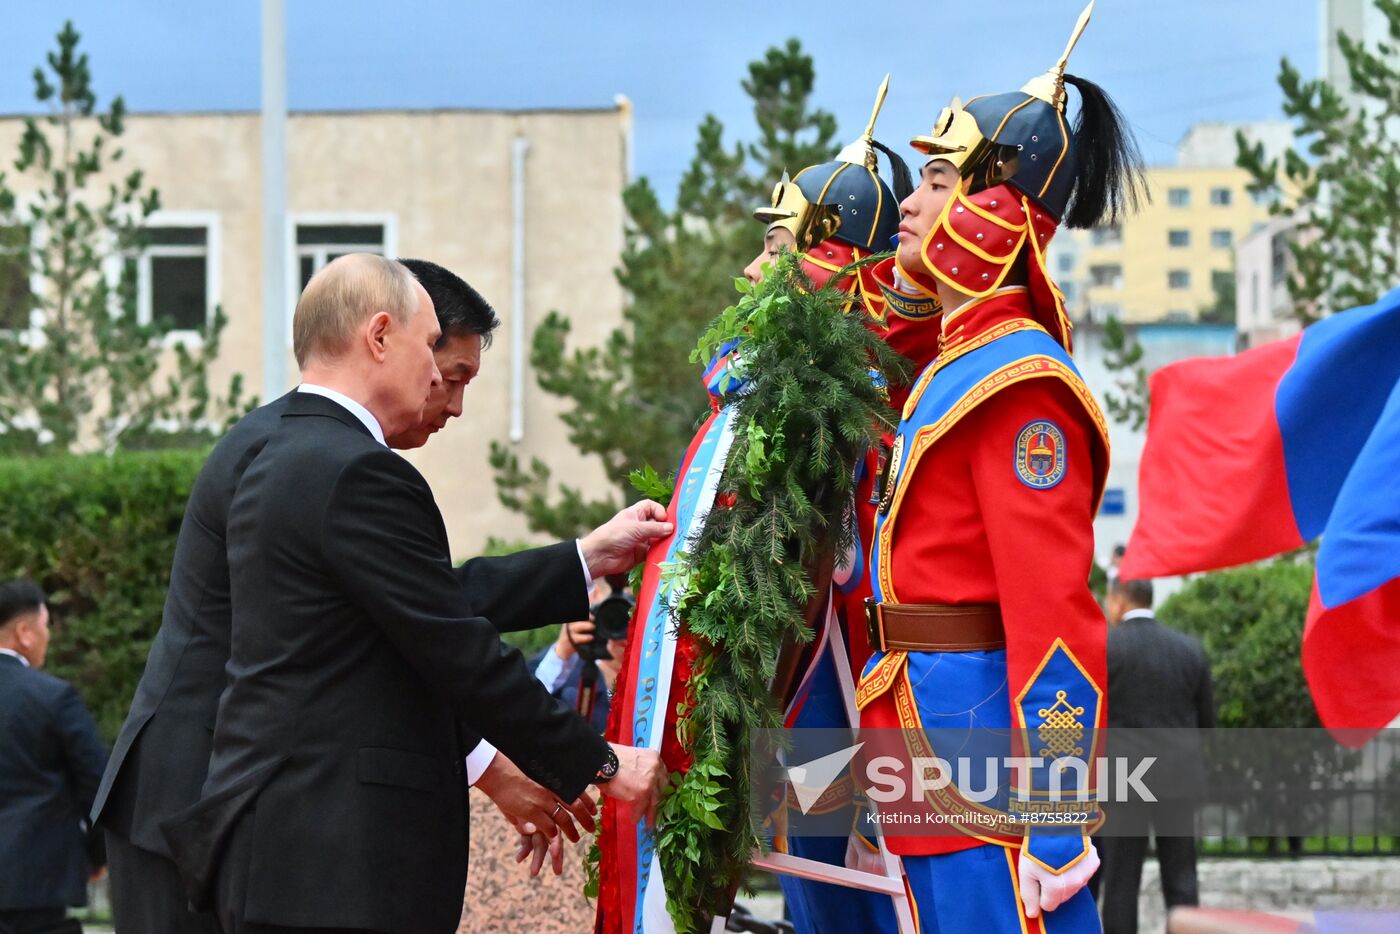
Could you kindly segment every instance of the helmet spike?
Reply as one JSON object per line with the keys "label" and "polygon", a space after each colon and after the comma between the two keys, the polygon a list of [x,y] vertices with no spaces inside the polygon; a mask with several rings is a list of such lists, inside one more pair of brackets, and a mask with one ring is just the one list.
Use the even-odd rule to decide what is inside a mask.
{"label": "helmet spike", "polygon": [[869,121],[862,135],[856,140],[841,150],[837,157],[838,160],[858,165],[863,165],[872,172],[878,171],[877,155],[874,145],[874,128],[887,94],[890,77],[887,73],[879,88]]}
{"label": "helmet spike", "polygon": [[866,166],[874,172],[877,168],[877,161],[873,145],[875,125],[881,110],[887,94],[890,78],[888,72],[879,87],[871,115],[863,136],[868,148],[866,156]]}
{"label": "helmet spike", "polygon": [[1091,0],[1081,13],[1071,34],[1063,53],[1055,64],[1044,74],[1031,79],[1021,90],[1026,93],[1053,105],[1063,112],[1067,101],[1064,78],[1069,58],[1090,21],[1096,0]]}

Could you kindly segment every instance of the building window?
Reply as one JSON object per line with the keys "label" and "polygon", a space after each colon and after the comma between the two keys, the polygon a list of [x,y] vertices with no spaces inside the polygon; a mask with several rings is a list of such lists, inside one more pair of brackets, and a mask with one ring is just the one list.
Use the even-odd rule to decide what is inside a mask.
{"label": "building window", "polygon": [[1060,288],[1066,304],[1074,302],[1076,290],[1073,282],[1060,285]]}
{"label": "building window", "polygon": [[1116,288],[1122,288],[1122,266],[1118,264],[1101,264],[1091,266],[1089,270],[1091,285],[1095,287]]}
{"label": "building window", "polygon": [[1091,237],[1091,241],[1094,246],[1116,246],[1122,244],[1122,229],[1120,224],[1114,223],[1093,228]]}
{"label": "building window", "polygon": [[1212,248],[1218,248],[1227,249],[1233,247],[1233,234],[1231,230],[1227,229],[1216,229],[1211,232],[1210,243]]}
{"label": "building window", "polygon": [[143,233],[145,245],[140,254],[131,261],[135,266],[138,320],[143,324],[155,322],[171,330],[194,331],[205,326],[215,300],[210,287],[210,227],[206,225],[147,226]]}
{"label": "building window", "polygon": [[1214,206],[1230,206],[1233,202],[1233,192],[1230,188],[1222,187],[1211,188],[1210,197],[1210,203]]}
{"label": "building window", "polygon": [[1191,276],[1189,270],[1176,269],[1168,271],[1168,285],[1169,289],[1178,290],[1189,289],[1191,284]]}
{"label": "building window", "polygon": [[1287,239],[1285,232],[1280,232],[1273,235],[1271,239],[1271,281],[1273,285],[1280,285],[1286,281],[1288,252]]}
{"label": "building window", "polygon": [[363,252],[383,255],[386,251],[385,228],[384,224],[297,224],[296,229],[296,251],[299,270],[300,286],[303,290],[312,276],[330,261],[349,253]]}
{"label": "building window", "polygon": [[1172,207],[1182,208],[1189,207],[1191,202],[1190,189],[1186,188],[1177,187],[1168,189],[1168,204]]}
{"label": "building window", "polygon": [[1075,263],[1075,258],[1073,254],[1061,254],[1058,258],[1058,268],[1060,273],[1068,273],[1073,270]]}
{"label": "building window", "polygon": [[1089,314],[1091,320],[1097,323],[1106,322],[1109,318],[1122,319],[1122,313],[1121,306],[1116,303],[1092,303]]}
{"label": "building window", "polygon": [[1168,230],[1168,243],[1171,248],[1184,248],[1190,246],[1191,238],[1189,230],[1178,230]]}
{"label": "building window", "polygon": [[33,297],[30,290],[30,270],[29,266],[30,232],[27,226],[17,225],[0,227],[0,329],[11,330],[22,330],[29,327]]}
{"label": "building window", "polygon": [[1280,199],[1280,193],[1278,189],[1274,188],[1268,188],[1261,190],[1254,190],[1250,192],[1252,202],[1255,206],[1262,207],[1271,207],[1278,203]]}

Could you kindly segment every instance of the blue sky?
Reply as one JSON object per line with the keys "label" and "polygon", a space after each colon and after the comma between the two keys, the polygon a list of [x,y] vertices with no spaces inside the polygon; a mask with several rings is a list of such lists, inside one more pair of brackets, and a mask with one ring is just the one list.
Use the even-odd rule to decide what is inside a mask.
{"label": "blue sky", "polygon": [[[696,125],[706,112],[716,113],[733,136],[752,132],[746,97],[739,86],[747,62],[794,35],[816,59],[818,104],[837,114],[843,138],[860,132],[881,77],[892,73],[891,92],[876,135],[895,146],[927,130],[948,97],[1009,90],[1054,62],[1081,7],[1081,0],[999,0],[995,3],[843,4],[812,0],[802,4],[611,2],[401,0],[393,5],[365,0],[287,0],[288,94],[292,109],[435,107],[597,107],[625,93],[635,106],[635,170],[650,176],[668,200],[693,149]],[[1171,162],[1175,140],[1196,120],[1264,120],[1282,115],[1275,79],[1279,59],[1286,55],[1310,77],[1317,71],[1318,0],[1099,0],[1094,19],[1071,62],[1071,70],[1105,85],[1130,118],[1149,162]],[[0,39],[0,114],[32,110],[30,74],[66,18],[73,18],[90,56],[100,98],[120,91],[134,111],[254,109],[259,103],[259,3],[255,0],[51,0],[8,3]],[[1015,17],[991,29],[983,14],[994,7]],[[994,31],[1003,41],[990,51],[984,39]]]}

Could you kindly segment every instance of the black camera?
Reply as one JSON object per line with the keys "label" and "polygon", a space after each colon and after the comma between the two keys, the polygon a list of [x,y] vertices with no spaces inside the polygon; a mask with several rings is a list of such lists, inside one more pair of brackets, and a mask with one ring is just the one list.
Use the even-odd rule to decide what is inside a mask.
{"label": "black camera", "polygon": [[615,591],[612,595],[590,607],[590,617],[595,623],[593,641],[576,645],[579,657],[583,660],[599,661],[610,658],[608,640],[627,639],[636,602],[630,594]]}

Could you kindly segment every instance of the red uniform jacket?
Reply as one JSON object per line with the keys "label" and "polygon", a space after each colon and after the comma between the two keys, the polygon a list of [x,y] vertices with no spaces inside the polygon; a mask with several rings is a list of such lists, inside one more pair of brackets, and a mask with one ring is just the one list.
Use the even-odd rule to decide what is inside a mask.
{"label": "red uniform jacket", "polygon": [[[1094,553],[1092,524],[1107,467],[1106,430],[1100,413],[1077,377],[1015,379],[1016,363],[988,377],[998,388],[983,395],[901,475],[893,496],[876,568],[884,602],[930,604],[998,603],[1006,634],[1007,691],[1012,709],[1009,723],[1037,729],[1036,713],[1053,702],[1055,684],[1042,683],[1070,671],[1069,702],[1086,708],[1080,719],[1086,727],[1105,723],[1106,627],[1103,614],[1087,586]],[[945,321],[944,359],[1030,316],[1024,289],[1011,288],[959,308]],[[867,673],[861,689],[862,726],[895,727],[911,725],[897,702],[903,653],[888,653]],[[966,836],[893,837],[896,851],[908,853],[950,853],[991,839]],[[1043,484],[1024,466],[1038,444],[1052,449],[1043,462],[1048,470],[1063,470],[1052,483]],[[1062,436],[1047,441],[1027,428],[1048,421]],[[925,380],[921,380],[904,413],[909,418]],[[917,690],[938,691],[939,685],[929,678]]]}

